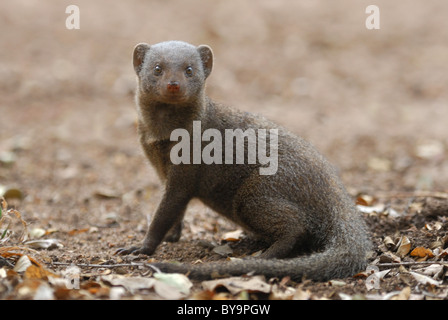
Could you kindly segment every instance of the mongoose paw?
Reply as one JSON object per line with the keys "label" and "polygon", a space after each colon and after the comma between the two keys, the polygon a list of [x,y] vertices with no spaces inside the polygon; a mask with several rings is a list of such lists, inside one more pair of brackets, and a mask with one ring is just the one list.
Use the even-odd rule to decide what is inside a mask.
{"label": "mongoose paw", "polygon": [[130,248],[120,248],[115,251],[114,255],[127,255],[132,254],[136,255],[140,254],[151,255],[152,253],[147,248],[143,247],[140,247],[134,246]]}

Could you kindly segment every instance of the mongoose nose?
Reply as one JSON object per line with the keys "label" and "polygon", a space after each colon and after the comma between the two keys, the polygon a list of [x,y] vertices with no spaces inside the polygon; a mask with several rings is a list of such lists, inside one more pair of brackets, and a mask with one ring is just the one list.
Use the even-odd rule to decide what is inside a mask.
{"label": "mongoose nose", "polygon": [[174,93],[178,92],[180,89],[180,87],[179,82],[175,81],[172,81],[168,83],[167,88],[168,91]]}

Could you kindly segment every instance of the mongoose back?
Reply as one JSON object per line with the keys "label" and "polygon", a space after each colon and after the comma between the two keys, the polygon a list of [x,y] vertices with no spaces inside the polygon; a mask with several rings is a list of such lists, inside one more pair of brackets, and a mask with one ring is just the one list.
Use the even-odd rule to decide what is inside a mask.
{"label": "mongoose back", "polygon": [[[353,275],[366,267],[366,256],[370,248],[369,236],[364,222],[333,168],[308,142],[260,116],[238,111],[213,102],[205,93],[205,81],[212,71],[213,55],[211,48],[205,45],[196,46],[180,41],[168,41],[152,45],[141,43],[134,48],[133,64],[137,77],[136,103],[138,114],[138,131],[142,147],[148,159],[165,185],[165,192],[141,246],[117,250],[119,254],[139,253],[151,255],[163,240],[176,241],[180,238],[184,213],[190,200],[196,198],[220,214],[240,225],[251,234],[262,239],[267,245],[266,250],[257,258],[236,261],[195,265],[161,262],[154,265],[163,271],[188,273],[193,278],[201,279],[250,273],[276,277],[288,276],[300,281],[303,277],[319,281]],[[275,171],[270,174],[261,174],[260,169],[266,166],[258,161],[235,162],[236,147],[230,163],[227,155],[214,154],[214,162],[197,161],[187,150],[178,151],[187,161],[173,163],[172,147],[179,147],[179,136],[173,140],[172,133],[177,129],[183,129],[191,138],[195,133],[194,123],[200,123],[201,148],[205,148],[213,138],[203,139],[204,132],[212,132],[215,139],[221,134],[223,138],[228,130],[264,130],[276,129],[277,135],[268,137],[265,142],[272,141],[278,144],[265,155],[277,155]],[[249,150],[254,141],[244,137],[245,159],[249,156]],[[223,151],[228,139],[214,140],[215,147],[222,143]],[[192,153],[197,152],[197,144],[190,142]]]}

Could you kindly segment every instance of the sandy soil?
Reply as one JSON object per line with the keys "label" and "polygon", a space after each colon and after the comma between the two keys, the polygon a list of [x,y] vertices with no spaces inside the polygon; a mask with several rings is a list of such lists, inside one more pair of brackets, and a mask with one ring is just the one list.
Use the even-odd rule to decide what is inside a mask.
{"label": "sandy soil", "polygon": [[[397,198],[392,196],[404,192],[447,192],[448,166],[447,140],[448,128],[448,19],[448,2],[434,0],[393,2],[381,0],[374,1],[381,11],[381,30],[367,30],[365,26],[367,1],[256,1],[138,1],[75,1],[80,9],[80,30],[66,29],[66,4],[59,1],[3,0],[0,4],[0,155],[0,185],[19,189],[23,194],[22,200],[8,199],[9,204],[19,210],[31,227],[56,230],[50,237],[61,239],[64,248],[40,253],[47,261],[90,263],[130,261],[112,255],[116,247],[137,245],[143,238],[147,223],[161,196],[161,184],[143,156],[137,141],[133,96],[135,81],[131,60],[132,49],[137,42],[155,43],[166,40],[182,40],[195,44],[208,44],[214,49],[215,65],[208,83],[208,93],[213,99],[243,110],[260,113],[308,139],[339,168],[342,179],[355,199],[361,193],[377,197],[377,201],[407,214],[398,221],[390,217],[367,217],[376,245],[376,255],[385,236],[407,235],[414,246],[427,246],[438,237],[445,237],[447,228],[444,217],[432,218],[432,222],[441,220],[443,227],[435,232],[423,230],[424,224],[407,210],[409,201],[422,202],[422,198]],[[200,259],[204,261],[225,259],[204,246],[204,242],[219,242],[223,234],[237,228],[195,201],[188,211],[183,236],[178,244],[164,243],[152,258],[191,262]],[[351,295],[366,293],[364,280],[349,278],[344,286],[335,287],[325,283],[300,284],[316,297],[339,298],[335,291]],[[384,279],[380,293],[402,289],[410,284],[399,278]],[[90,231],[75,233],[69,231],[85,229]]]}

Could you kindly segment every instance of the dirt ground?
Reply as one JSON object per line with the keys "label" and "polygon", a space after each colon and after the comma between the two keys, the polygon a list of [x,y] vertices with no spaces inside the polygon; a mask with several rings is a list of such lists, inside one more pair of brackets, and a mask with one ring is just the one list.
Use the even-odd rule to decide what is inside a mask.
{"label": "dirt ground", "polygon": [[[67,1],[1,0],[0,8],[0,187],[19,190],[23,197],[6,198],[10,207],[18,210],[30,229],[40,228],[48,232],[43,238],[57,238],[64,247],[51,250],[40,250],[33,256],[54,272],[61,272],[70,264],[124,264],[118,268],[83,268],[82,282],[91,281],[99,274],[147,275],[148,270],[129,266],[125,263],[148,261],[147,257],[120,257],[112,255],[117,248],[139,244],[162,193],[162,186],[141,152],[136,133],[134,100],[135,77],[131,61],[132,48],[139,42],[155,43],[166,40],[182,40],[198,45],[204,43],[213,47],[215,58],[214,69],[208,81],[208,93],[213,99],[243,110],[260,113],[311,141],[337,168],[354,201],[363,194],[368,206],[386,205],[375,213],[365,213],[375,245],[371,263],[388,252],[398,255],[399,240],[407,236],[413,249],[419,247],[430,248],[440,255],[428,260],[441,260],[448,244],[446,210],[435,216],[421,215],[422,207],[437,191],[446,201],[448,173],[448,19],[448,2],[438,0],[393,2],[382,0],[373,1],[380,9],[380,30],[368,30],[365,25],[367,1],[352,0],[336,1],[311,0],[211,1],[187,0],[75,1],[80,10],[80,29],[66,29]],[[443,274],[437,284],[423,283],[409,273],[414,266],[403,265],[382,278],[379,289],[367,290],[366,275],[324,283],[306,281],[302,283],[280,282],[303,293],[310,299],[382,298],[397,291],[406,297],[448,299],[448,281]],[[149,261],[170,260],[185,262],[220,260],[226,259],[212,250],[214,245],[222,243],[223,234],[238,228],[196,201],[188,207],[182,239],[177,243],[163,243]],[[0,289],[0,299],[26,298],[4,284]],[[251,254],[251,243],[234,244],[233,257]],[[416,261],[415,257],[404,254],[402,262]],[[194,283],[193,292],[202,292],[201,283]],[[436,252],[433,245],[438,240],[441,244]],[[384,244],[388,236],[394,244]]]}

